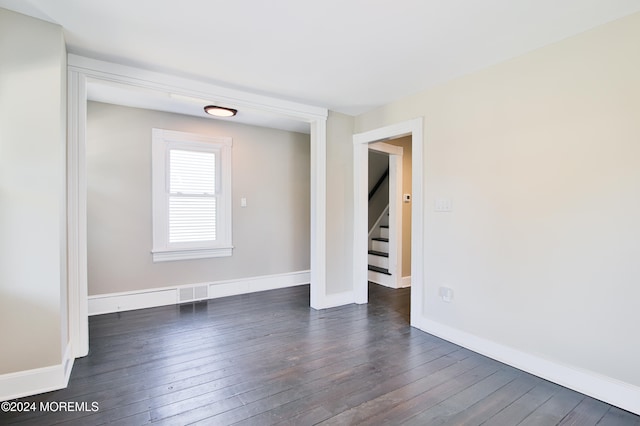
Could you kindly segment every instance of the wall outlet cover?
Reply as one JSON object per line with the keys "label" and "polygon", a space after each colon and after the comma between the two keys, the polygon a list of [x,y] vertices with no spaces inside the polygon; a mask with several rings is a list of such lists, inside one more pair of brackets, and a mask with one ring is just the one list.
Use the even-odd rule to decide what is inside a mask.
{"label": "wall outlet cover", "polygon": [[451,288],[443,286],[439,288],[439,295],[442,299],[444,302],[448,303],[452,302],[453,298],[453,291]]}

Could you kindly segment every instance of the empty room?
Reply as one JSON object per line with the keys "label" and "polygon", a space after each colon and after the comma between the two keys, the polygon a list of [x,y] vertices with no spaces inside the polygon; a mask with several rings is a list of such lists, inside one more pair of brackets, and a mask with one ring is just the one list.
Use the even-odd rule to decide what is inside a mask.
{"label": "empty room", "polygon": [[0,424],[48,425],[149,424],[256,425],[640,425],[640,343],[635,333],[640,317],[640,85],[640,3],[636,0],[499,1],[277,1],[273,2],[163,1],[0,0]]}

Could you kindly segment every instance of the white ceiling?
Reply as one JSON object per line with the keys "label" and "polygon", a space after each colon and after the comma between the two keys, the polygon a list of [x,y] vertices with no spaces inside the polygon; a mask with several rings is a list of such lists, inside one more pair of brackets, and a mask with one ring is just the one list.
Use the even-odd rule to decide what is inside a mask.
{"label": "white ceiling", "polygon": [[183,0],[0,0],[0,6],[59,24],[64,28],[68,52],[195,79],[219,85],[283,98],[354,115],[423,90],[443,82],[522,54],[640,10],[640,0],[269,0]]}

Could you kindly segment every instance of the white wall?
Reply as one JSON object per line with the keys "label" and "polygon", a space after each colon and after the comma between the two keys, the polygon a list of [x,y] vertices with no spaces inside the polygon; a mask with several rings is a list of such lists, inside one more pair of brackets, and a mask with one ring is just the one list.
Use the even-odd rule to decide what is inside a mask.
{"label": "white wall", "polygon": [[[589,374],[640,387],[640,342],[636,331],[640,316],[640,112],[640,13],[623,19],[389,105],[356,118],[357,133],[420,116],[424,116],[425,225],[424,238],[425,298],[425,320]],[[454,204],[451,214],[432,211],[436,198],[450,198]],[[454,290],[454,301],[448,305],[438,298],[438,288],[444,284]]]}
{"label": "white wall", "polygon": [[[89,102],[87,118],[88,238],[89,295],[95,295],[286,273],[309,270],[310,257],[310,148],[308,135],[238,124],[217,120]],[[153,127],[222,137],[229,136],[233,138],[233,253],[232,257],[152,263],[151,254],[151,131]],[[247,197],[248,207],[240,208],[240,197]]]}
{"label": "white wall", "polygon": [[0,8],[0,338],[2,345],[0,352],[0,374],[17,372],[60,364],[68,342],[66,292],[66,174],[65,167],[66,143],[66,51],[61,27],[8,11]]}

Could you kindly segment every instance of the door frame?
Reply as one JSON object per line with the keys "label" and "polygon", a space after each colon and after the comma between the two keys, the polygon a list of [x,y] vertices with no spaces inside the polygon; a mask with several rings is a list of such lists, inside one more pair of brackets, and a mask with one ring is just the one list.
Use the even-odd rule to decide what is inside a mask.
{"label": "door frame", "polygon": [[329,306],[326,291],[326,124],[328,113],[326,109],[222,87],[174,76],[69,54],[67,58],[67,140],[68,272],[69,337],[72,345],[73,358],[87,355],[89,350],[88,317],[87,225],[87,178],[86,173],[87,87],[88,83],[120,84],[142,89],[205,99],[214,99],[227,106],[265,111],[310,124],[310,243],[310,306],[316,310]]}
{"label": "door frame", "polygon": [[412,136],[412,233],[411,246],[412,250],[411,259],[411,302],[410,313],[412,326],[417,327],[423,314],[424,300],[423,292],[424,288],[424,273],[423,268],[424,248],[423,153],[423,118],[417,118],[353,135],[354,177],[354,230],[353,253],[354,269],[353,274],[355,303],[361,304],[368,303],[367,257],[368,215],[368,150],[370,144],[406,136]]}

